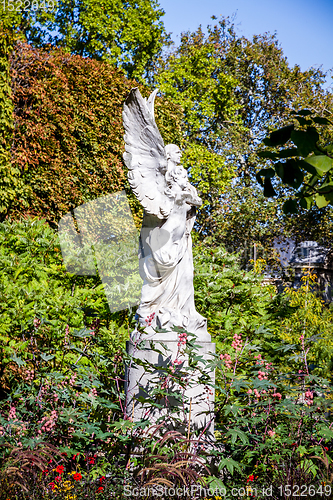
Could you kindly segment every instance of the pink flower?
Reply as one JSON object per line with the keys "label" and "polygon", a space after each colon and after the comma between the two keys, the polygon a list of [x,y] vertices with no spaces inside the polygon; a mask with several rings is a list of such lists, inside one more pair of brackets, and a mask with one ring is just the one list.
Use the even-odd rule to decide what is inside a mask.
{"label": "pink flower", "polygon": [[269,430],[268,432],[268,436],[272,438],[273,437],[274,437],[276,433],[274,432],[276,431]]}
{"label": "pink flower", "polygon": [[151,326],[153,318],[154,318],[155,314],[155,312],[153,313],[146,318],[145,321],[147,324],[147,326]]}
{"label": "pink flower", "polygon": [[10,409],[8,416],[8,421],[10,420],[17,421],[16,413],[16,409],[13,405]]}
{"label": "pink flower", "polygon": [[313,394],[310,390],[306,390],[308,391],[305,393],[306,402],[308,405],[312,405],[313,403]]}
{"label": "pink flower", "polygon": [[41,323],[41,322],[38,318],[34,318],[34,321],[33,321],[35,329],[38,329]]}
{"label": "pink flower", "polygon": [[231,345],[236,351],[240,351],[242,348],[242,344],[241,335],[235,334],[233,338],[234,339]]}
{"label": "pink flower", "polygon": [[186,345],[187,339],[187,334],[184,332],[179,334],[179,339],[178,346],[185,345]]}
{"label": "pink flower", "polygon": [[231,357],[229,354],[220,354],[220,358],[225,364],[227,369],[231,369],[232,364]]}
{"label": "pink flower", "polygon": [[260,398],[260,394],[257,389],[254,389],[254,393],[257,398]]}

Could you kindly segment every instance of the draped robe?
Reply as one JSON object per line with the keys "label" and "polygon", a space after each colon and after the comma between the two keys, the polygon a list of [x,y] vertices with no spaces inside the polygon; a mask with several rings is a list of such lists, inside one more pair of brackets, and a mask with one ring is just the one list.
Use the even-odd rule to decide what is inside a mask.
{"label": "draped robe", "polygon": [[201,341],[210,340],[210,336],[207,331],[207,320],[196,311],[194,300],[192,244],[191,233],[195,220],[195,210],[193,206],[187,213],[185,230],[183,236],[175,242],[169,233],[163,229],[167,220],[161,220],[153,215],[144,214],[143,222],[140,237],[139,257],[140,261],[140,274],[144,282],[141,293],[141,302],[137,312],[137,317],[142,326],[147,325],[146,319],[153,313],[155,313],[151,328],[157,327],[171,331],[174,326],[183,328],[188,332],[196,334]]}

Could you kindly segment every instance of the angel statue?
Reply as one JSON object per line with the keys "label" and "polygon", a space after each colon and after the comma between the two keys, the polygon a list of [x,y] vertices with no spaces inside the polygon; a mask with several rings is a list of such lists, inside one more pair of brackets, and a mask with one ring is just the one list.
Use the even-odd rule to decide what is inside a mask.
{"label": "angel statue", "polygon": [[156,124],[154,116],[154,100],[158,90],[154,91],[148,99],[142,97],[139,90],[135,87],[130,93],[124,105],[123,116],[126,150],[123,156],[128,170],[128,177],[131,188],[144,209],[144,214],[139,243],[139,270],[143,282],[140,305],[136,313],[139,324],[146,327],[145,332],[157,338],[158,333],[154,334],[156,328],[168,333],[170,341],[175,327],[184,328],[187,332],[194,333],[199,341],[210,342],[210,336],[207,330],[207,320],[196,311],[194,300],[192,246],[191,233],[195,220],[196,208],[202,204],[195,188],[189,183],[186,170],[180,164],[181,152],[178,146],[171,144],[165,146]]}

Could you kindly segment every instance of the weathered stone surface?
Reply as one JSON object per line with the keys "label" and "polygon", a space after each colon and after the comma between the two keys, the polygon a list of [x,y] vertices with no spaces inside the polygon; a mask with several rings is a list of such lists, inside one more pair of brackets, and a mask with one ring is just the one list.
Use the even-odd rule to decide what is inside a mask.
{"label": "weathered stone surface", "polygon": [[[179,349],[177,340],[162,340],[153,344],[156,350],[152,349],[151,341],[143,341],[143,349],[138,349],[133,341],[127,341],[127,352],[133,358],[133,362],[127,368],[126,381],[127,379],[126,395],[127,415],[135,421],[143,419],[155,423],[159,417],[166,417],[172,414],[185,423],[182,430],[186,433],[190,407],[191,411],[190,418],[193,430],[206,430],[205,435],[213,439],[214,432],[214,389],[198,382],[200,371],[188,372],[190,375],[189,386],[184,390],[179,386],[172,383],[168,385],[168,391],[172,392],[176,390],[179,395],[179,399],[172,397],[156,400],[163,408],[153,411],[150,403],[138,402],[139,397],[155,399],[152,395],[155,388],[161,385],[161,381],[166,379],[166,368],[172,366],[172,362],[178,358],[182,363],[177,369],[182,370],[188,368],[188,356],[177,356]],[[208,361],[215,352],[215,344],[208,342],[195,342],[199,347],[197,354]],[[209,378],[214,385],[215,377],[214,371],[208,371],[204,363],[199,363],[200,368]],[[148,371],[142,366],[135,363],[135,359],[147,362],[156,368]]]}

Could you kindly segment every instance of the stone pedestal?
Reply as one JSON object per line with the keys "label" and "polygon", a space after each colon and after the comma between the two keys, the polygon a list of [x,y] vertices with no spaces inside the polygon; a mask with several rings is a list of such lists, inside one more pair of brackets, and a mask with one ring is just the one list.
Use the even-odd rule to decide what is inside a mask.
{"label": "stone pedestal", "polygon": [[[215,383],[215,373],[206,367],[204,361],[197,360],[200,370],[191,371],[187,369],[189,364],[188,355],[179,355],[178,336],[177,332],[169,332],[163,337],[160,333],[158,337],[154,336],[153,340],[145,340],[138,342],[134,340],[127,341],[127,352],[133,358],[126,368],[126,399],[127,415],[135,421],[148,420],[153,424],[161,417],[166,417],[165,421],[168,422],[168,428],[173,428],[187,435],[189,414],[191,421],[191,429],[202,431],[206,429],[204,433],[208,439],[214,439],[214,388],[207,385],[201,377],[207,375],[211,383]],[[176,392],[178,395],[159,399],[155,389],[166,381],[167,373],[166,368],[173,366],[178,371],[184,371],[188,376],[188,384],[185,389],[174,383],[170,376],[167,381],[168,393]],[[215,344],[210,342],[203,342],[195,341],[195,345],[200,349],[195,351],[195,356],[202,357],[203,360],[209,361],[215,352]],[[184,423],[172,425],[172,416],[176,416]],[[147,363],[152,367],[148,370],[139,363]],[[160,406],[151,410],[153,401]],[[171,364],[177,359],[181,364]]]}

